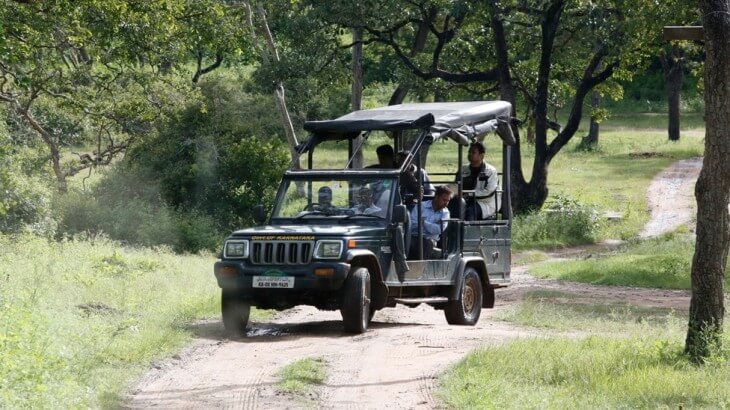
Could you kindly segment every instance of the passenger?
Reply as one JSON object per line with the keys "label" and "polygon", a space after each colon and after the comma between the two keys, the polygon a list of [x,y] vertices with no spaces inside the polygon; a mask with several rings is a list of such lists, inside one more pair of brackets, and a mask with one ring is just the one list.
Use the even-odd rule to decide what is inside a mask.
{"label": "passenger", "polygon": [[[450,217],[450,213],[447,206],[453,195],[453,191],[445,185],[441,185],[436,188],[434,198],[420,205],[422,210],[421,216],[423,223],[423,253],[424,259],[431,259],[433,250],[440,238],[442,231],[446,229],[448,225],[447,221]],[[414,208],[410,213],[410,218],[411,248],[409,254],[409,259],[418,259],[418,210]]]}
{"label": "passenger", "polygon": [[371,189],[366,186],[362,186],[358,192],[358,204],[349,210],[355,215],[373,215],[382,216],[382,209],[377,206],[373,203],[373,195]]}
{"label": "passenger", "polygon": [[[410,164],[401,174],[399,179],[400,183],[401,193],[404,203],[408,206],[410,211],[414,203],[421,202],[423,195],[429,196],[434,195],[435,191],[434,187],[430,182],[427,172],[421,168],[422,176],[422,183],[418,183],[418,167],[414,164]],[[398,165],[401,166],[409,154],[409,151],[405,150],[398,153]]]}
{"label": "passenger", "polygon": [[385,144],[377,147],[376,152],[378,159],[378,164],[374,164],[367,167],[368,168],[393,169],[396,165],[395,160],[395,156],[393,148],[389,144]]}
{"label": "passenger", "polygon": [[483,143],[479,142],[475,142],[470,145],[468,155],[469,164],[464,166],[461,171],[462,183],[462,190],[474,190],[474,195],[465,196],[466,204],[465,219],[470,221],[488,219],[493,219],[501,205],[501,198],[497,195],[498,183],[498,174],[496,168],[484,161],[485,151],[485,147]]}

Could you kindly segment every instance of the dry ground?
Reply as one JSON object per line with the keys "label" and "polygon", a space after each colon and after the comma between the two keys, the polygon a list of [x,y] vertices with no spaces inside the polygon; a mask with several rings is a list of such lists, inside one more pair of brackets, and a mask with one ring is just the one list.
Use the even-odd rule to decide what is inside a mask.
{"label": "dry ground", "polygon": [[[354,336],[343,333],[339,312],[323,312],[307,307],[292,308],[263,323],[252,323],[245,338],[227,339],[219,321],[201,322],[190,327],[196,336],[192,345],[170,359],[156,364],[142,378],[128,395],[125,407],[134,408],[242,408],[246,409],[337,408],[369,409],[374,408],[430,409],[438,406],[438,400],[433,395],[438,375],[474,348],[486,344],[501,344],[520,337],[539,337],[547,335],[544,330],[528,329],[492,319],[494,314],[506,306],[519,302],[528,290],[547,289],[575,294],[591,303],[627,303],[642,306],[669,307],[685,311],[689,304],[689,292],[619,287],[605,287],[550,280],[537,280],[529,275],[529,266],[512,268],[513,283],[508,288],[497,291],[497,308],[483,311],[478,325],[473,327],[448,326],[442,312],[423,305],[415,308],[401,306],[377,312],[369,332]],[[700,158],[676,163],[656,177],[648,190],[651,218],[641,235],[647,237],[676,229],[679,225],[691,223],[694,215],[693,187],[701,165]],[[309,357],[323,357],[326,363],[329,375],[324,385],[308,396],[296,396],[278,393],[275,387],[277,371],[288,364]],[[607,244],[563,251],[550,256],[556,258],[579,257],[605,250]]]}

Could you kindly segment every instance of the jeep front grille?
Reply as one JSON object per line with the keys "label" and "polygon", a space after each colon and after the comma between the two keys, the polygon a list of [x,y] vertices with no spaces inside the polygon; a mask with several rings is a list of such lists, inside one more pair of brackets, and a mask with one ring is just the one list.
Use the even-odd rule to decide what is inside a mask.
{"label": "jeep front grille", "polygon": [[291,265],[301,265],[311,263],[314,242],[280,241],[255,241],[252,243],[251,258],[251,263],[256,264]]}

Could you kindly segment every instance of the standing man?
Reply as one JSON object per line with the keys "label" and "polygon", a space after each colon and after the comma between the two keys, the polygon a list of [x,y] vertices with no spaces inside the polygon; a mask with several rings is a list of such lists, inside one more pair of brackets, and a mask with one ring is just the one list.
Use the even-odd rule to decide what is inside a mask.
{"label": "standing man", "polygon": [[465,220],[474,221],[474,220],[493,219],[501,205],[501,199],[497,193],[498,185],[498,174],[496,168],[484,161],[485,151],[485,146],[480,142],[475,142],[470,145],[468,153],[469,164],[464,166],[461,171],[462,185],[462,190],[474,190],[474,195],[465,196],[466,202]]}
{"label": "standing man", "polygon": [[396,164],[395,159],[395,154],[393,148],[387,144],[377,146],[376,150],[376,154],[378,159],[378,164],[369,165],[365,168],[371,168],[390,169],[395,168]]}
{"label": "standing man", "polygon": [[[447,228],[450,215],[447,206],[452,197],[453,193],[447,186],[441,185],[436,188],[434,198],[430,201],[420,203],[421,211],[421,216],[423,223],[423,255],[424,259],[430,259],[432,252],[438,241],[443,230]],[[418,259],[418,209],[414,208],[410,213],[411,247],[409,255],[409,259]]]}

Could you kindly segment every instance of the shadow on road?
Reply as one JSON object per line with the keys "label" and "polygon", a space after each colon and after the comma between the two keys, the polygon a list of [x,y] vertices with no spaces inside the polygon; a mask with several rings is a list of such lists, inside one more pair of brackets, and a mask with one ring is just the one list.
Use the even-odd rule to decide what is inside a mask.
{"label": "shadow on road", "polygon": [[[304,337],[345,337],[368,338],[368,332],[360,335],[356,335],[344,332],[342,322],[338,320],[313,321],[307,322],[285,323],[251,322],[248,326],[245,335],[236,337],[228,334],[219,320],[207,320],[188,325],[184,327],[197,338],[213,340],[230,340],[243,343],[256,342],[270,342],[295,340]],[[395,327],[428,326],[420,323],[401,323],[372,321],[370,325],[370,330],[385,329]]]}

